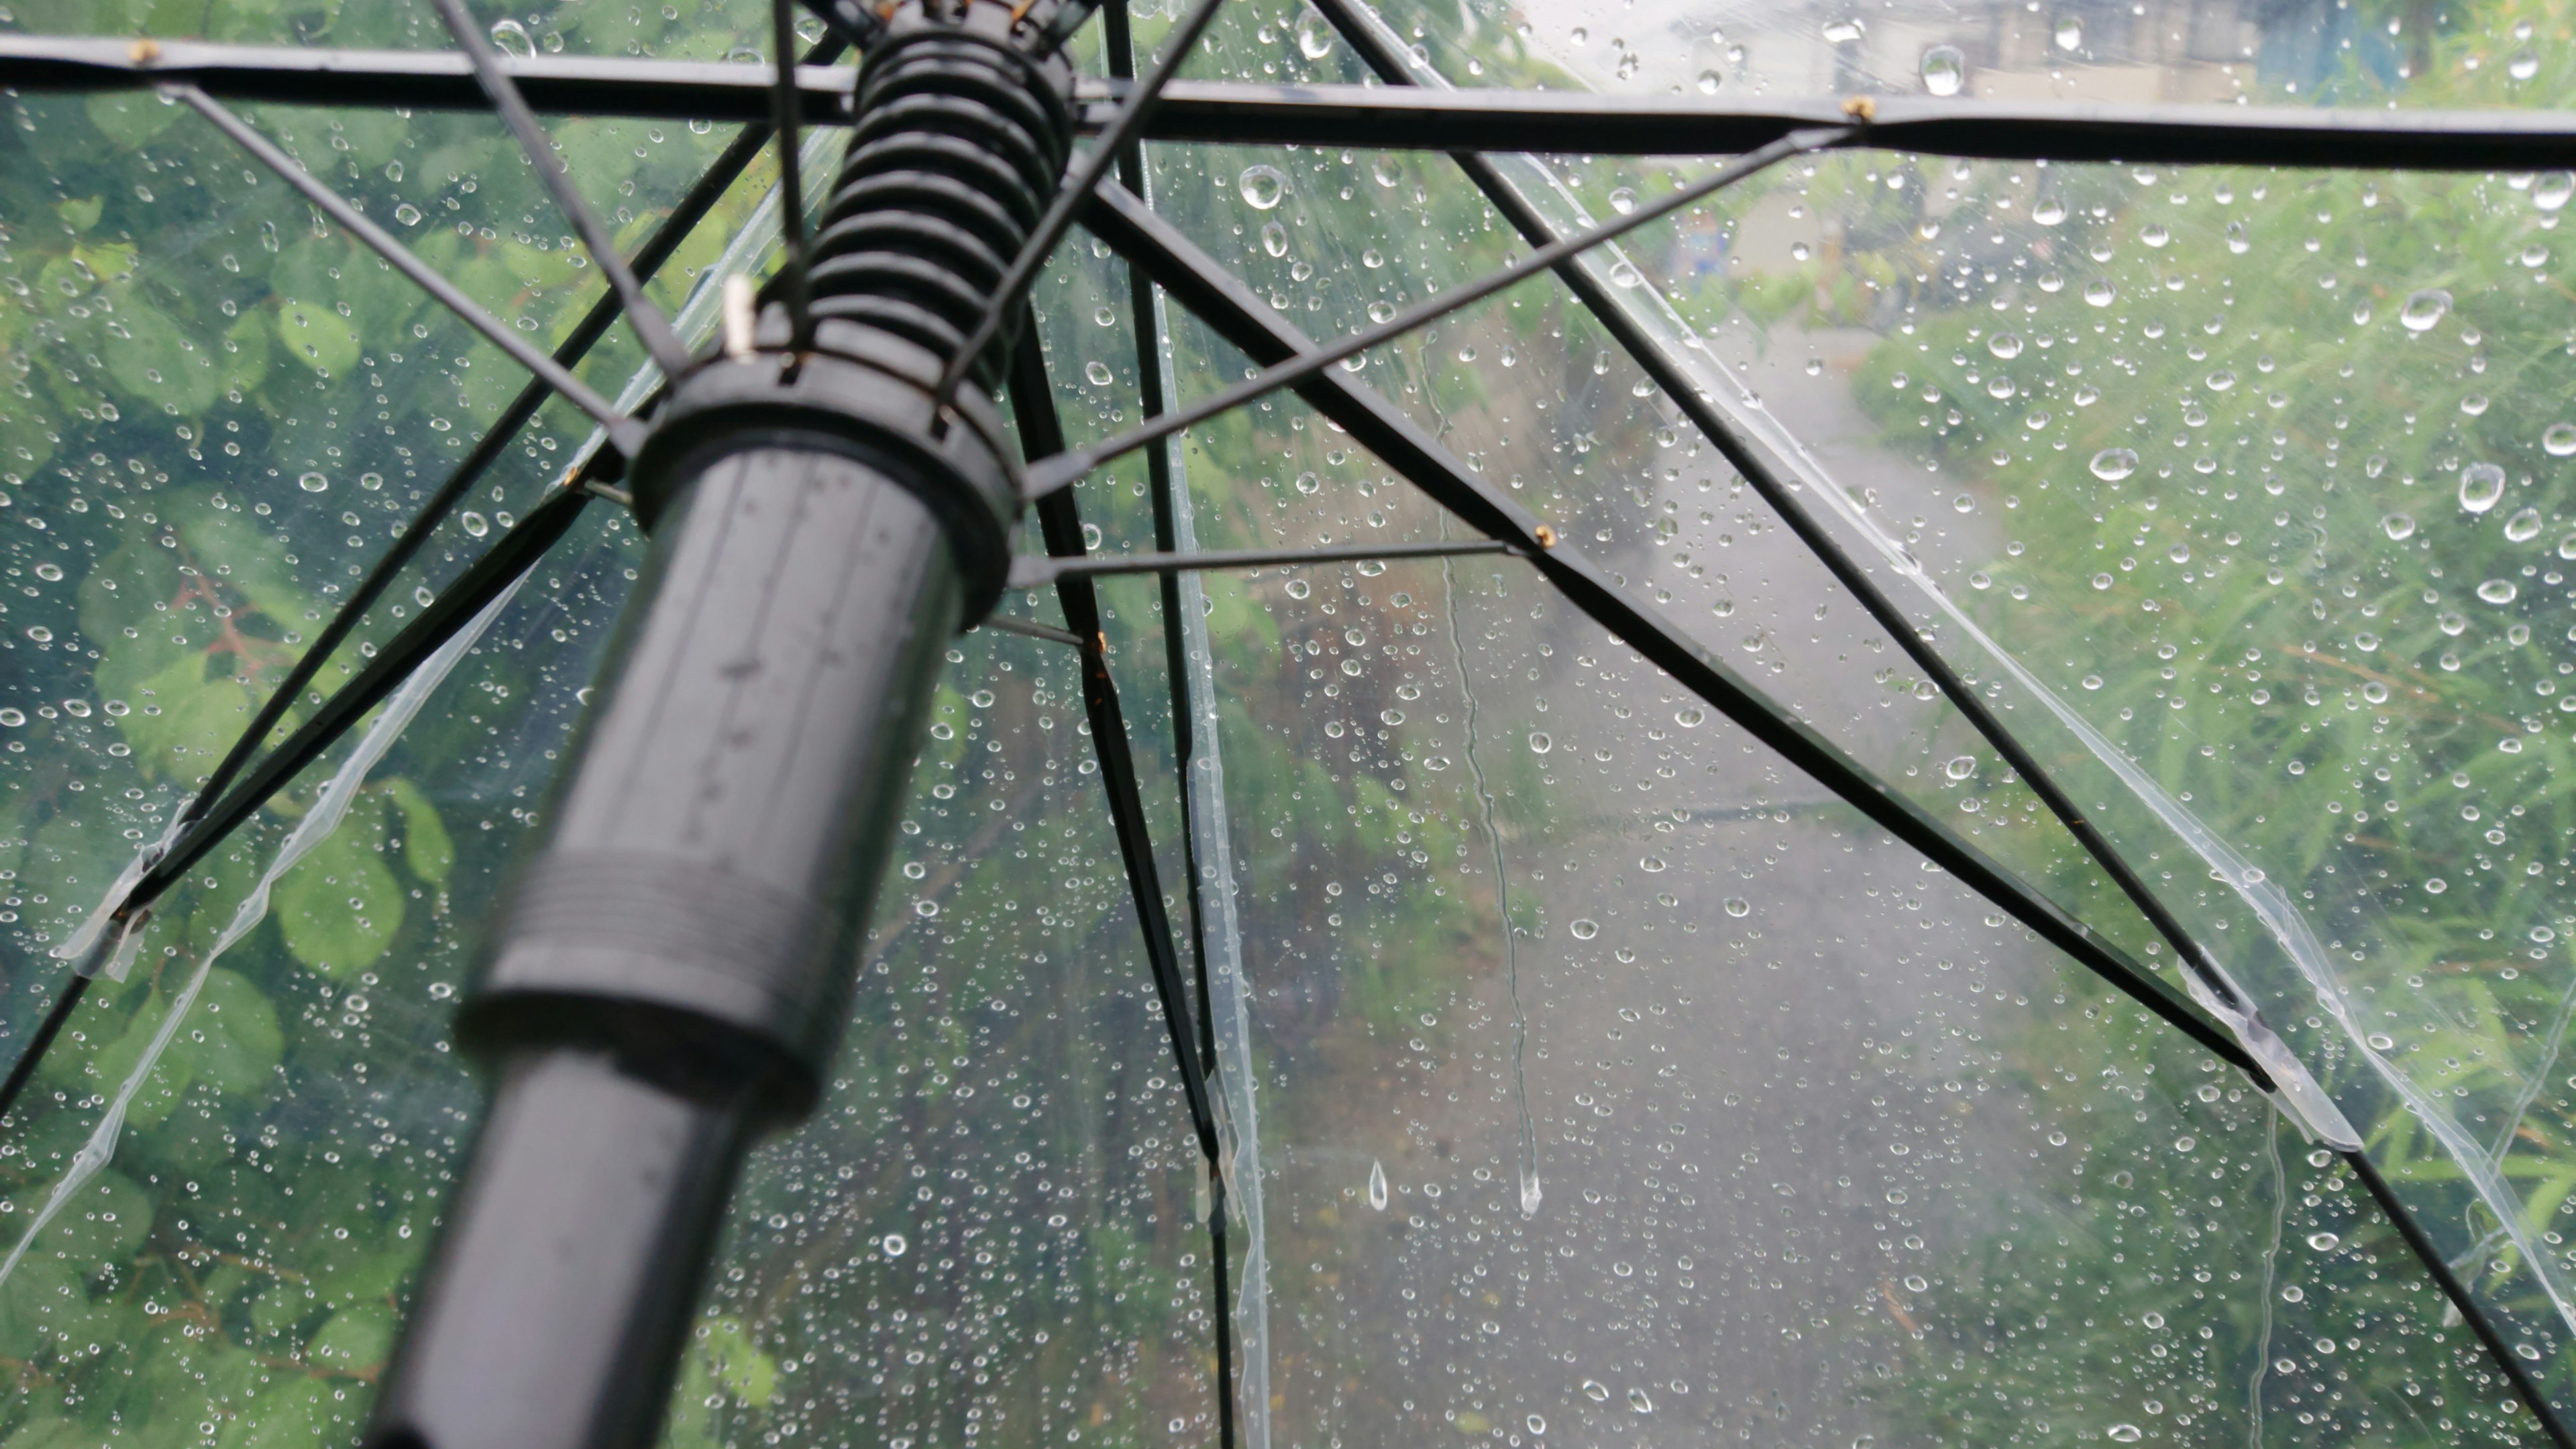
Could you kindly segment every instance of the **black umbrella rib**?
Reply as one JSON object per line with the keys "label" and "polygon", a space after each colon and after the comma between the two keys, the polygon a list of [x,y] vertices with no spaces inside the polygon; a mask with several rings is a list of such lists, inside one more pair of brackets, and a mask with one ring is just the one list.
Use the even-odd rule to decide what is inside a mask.
{"label": "black umbrella rib", "polygon": [[1091,555],[1077,558],[1023,556],[1015,561],[1009,579],[1009,588],[1031,588],[1072,578],[1090,578],[1151,573],[1166,576],[1195,571],[1281,566],[1294,567],[1343,562],[1522,553],[1516,546],[1499,540],[1484,539],[1442,543],[1353,545],[1290,549],[1257,549]]}
{"label": "black umbrella rib", "polygon": [[2490,1355],[2517,1396],[2533,1414],[2546,1436],[2560,1449],[2576,1449],[2576,1441],[2530,1373],[2412,1215],[2364,1151],[2345,1151],[2337,1154],[2356,1175]]}
{"label": "black umbrella rib", "polygon": [[[1147,828],[1126,726],[1107,663],[1096,592],[1088,576],[1072,575],[1054,581],[1069,630],[1081,640],[1084,701],[1112,817],[1194,1129],[1204,1153],[1214,1163],[1220,1150],[1201,1061],[1187,1039],[1191,1014]],[[1032,458],[1049,456],[1063,447],[1063,436],[1034,332],[1027,345],[1015,351],[1009,392],[1024,450]],[[1043,538],[1051,554],[1076,557],[1086,551],[1079,514],[1069,494],[1058,494],[1037,509]]]}
{"label": "black umbrella rib", "polygon": [[[2445,171],[2530,170],[2576,166],[2576,111],[2387,109],[2355,107],[1995,102],[1894,95],[1756,105],[1576,92],[1174,81],[1143,132],[1145,140],[1255,146],[1290,145],[1574,154],[1699,156],[1743,152],[1801,128],[1845,123],[1864,108],[1875,123],[1855,144],[1962,158]],[[185,81],[221,97],[296,105],[482,109],[488,104],[463,56],[450,52],[281,47],[0,34],[0,86],[27,91],[106,91]],[[770,80],[755,69],[722,62],[537,55],[504,62],[531,105],[548,113],[751,122],[768,117]],[[849,77],[811,71],[796,78],[808,118],[846,125],[853,91]],[[1082,130],[1095,135],[1111,126],[1125,92],[1091,83],[1077,89]],[[848,0],[814,5],[830,21],[848,11]]]}
{"label": "black umbrella rib", "polygon": [[[2263,1088],[2271,1091],[2271,1080],[2230,1034],[2155,975],[2007,868],[1989,858],[1785,708],[1726,667],[1677,625],[1633,600],[1546,526],[1476,475],[1391,404],[1338,370],[1327,370],[1297,385],[1302,398],[1469,525],[1524,549],[1538,571],[1597,623],[1859,811]],[[1230,273],[1129,194],[1103,187],[1086,216],[1086,225],[1257,363],[1294,354],[1309,343]]]}
{"label": "black umbrella rib", "polygon": [[1010,263],[965,342],[948,361],[933,393],[933,414],[943,414],[961,382],[1024,304],[1026,291],[1072,222],[1086,197],[1100,183],[1121,152],[1134,144],[1157,107],[1161,96],[1220,8],[1224,0],[1200,0],[1166,39],[1166,50],[1150,75],[1127,91],[1099,142],[1076,165]]}
{"label": "black umbrella rib", "polygon": [[[1611,335],[1709,440],[2017,774],[2163,937],[2204,987],[2250,1017],[2254,1012],[2207,951],[2058,784],[2040,760],[2014,735],[1862,566],[1806,507],[1770,457],[1706,396],[1702,388],[1615,298],[1601,278],[1569,258],[1556,269],[1560,278]],[[1485,155],[1461,153],[1453,159],[1522,237],[1541,247],[1555,240],[1555,230]],[[1374,72],[1391,87],[1415,84],[1409,69],[1348,0],[1313,1]]]}
{"label": "black umbrella rib", "polygon": [[1410,334],[1428,324],[1551,268],[1570,263],[1576,256],[1694,204],[1787,158],[1832,145],[1852,131],[1853,127],[1803,129],[1736,157],[1709,176],[1621,216],[1571,237],[1556,238],[1479,279],[1433,295],[1381,323],[1326,344],[1305,347],[1242,382],[1099,443],[1076,449],[1032,471],[1027,488],[1034,497],[1067,485],[1106,462],[1313,376],[1334,364]]}
{"label": "black umbrella rib", "polygon": [[[544,129],[524,99],[487,35],[480,31],[461,0],[432,0],[448,29],[467,56],[481,87],[515,138],[542,185],[570,224],[622,303],[627,320],[658,367],[669,377],[679,377],[690,364],[689,353],[657,306],[648,299],[603,222],[578,193]],[[782,74],[788,69],[784,51],[778,58]]]}
{"label": "black umbrella rib", "polygon": [[457,286],[404,248],[399,242],[244,121],[192,85],[170,85],[164,91],[191,106],[328,216],[525,368],[607,428],[622,452],[630,452],[641,428],[569,371],[494,319]]}
{"label": "black umbrella rib", "polygon": [[[1158,581],[1178,795],[1183,821],[1183,847],[1203,1072],[1213,1076],[1218,1072],[1198,841],[1199,821],[1190,776],[1197,753],[1197,721],[1187,698],[1188,652],[1179,575],[1165,572]],[[1131,325],[1137,351],[1141,416],[1150,419],[1168,410],[1161,327],[1153,284],[1138,268],[1127,267]],[[1156,548],[1167,554],[1178,550],[1176,482],[1167,443],[1145,451]],[[1128,0],[1112,0],[1102,12],[1104,56],[1113,78],[1132,81],[1135,57]],[[1151,196],[1139,142],[1121,150],[1116,163],[1121,184],[1139,196]],[[1221,1277],[1225,1266],[1220,1252],[1218,1270]]]}
{"label": "black umbrella rib", "polygon": [[[1222,1153],[1203,1061],[1190,1039],[1191,1012],[1144,812],[1129,735],[1108,665],[1096,591],[1090,579],[1076,574],[1055,581],[1059,602],[1071,631],[1082,639],[1081,668],[1087,720],[1168,1037],[1211,1187],[1213,1208],[1208,1222],[1216,1276],[1215,1324],[1219,1362],[1220,1449],[1233,1449],[1235,1438],[1231,1360],[1231,1324],[1225,1275],[1226,1241]],[[1064,440],[1034,321],[1022,305],[1023,344],[1015,350],[1008,389],[1023,450],[1031,459],[1062,452]],[[1077,505],[1069,489],[1040,502],[1036,509],[1049,554],[1070,558],[1087,552]]]}
{"label": "black umbrella rib", "polygon": [[777,142],[780,177],[782,260],[776,283],[790,320],[789,351],[801,354],[811,343],[812,323],[806,216],[800,164],[798,130],[801,107],[792,57],[794,0],[771,0],[773,43],[773,74],[770,90],[771,126]]}

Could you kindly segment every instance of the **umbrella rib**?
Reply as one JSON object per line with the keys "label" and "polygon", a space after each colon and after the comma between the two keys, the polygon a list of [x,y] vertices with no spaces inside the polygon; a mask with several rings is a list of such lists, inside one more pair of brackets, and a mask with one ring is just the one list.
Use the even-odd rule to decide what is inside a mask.
{"label": "umbrella rib", "polygon": [[2354,1172],[2500,1369],[2517,1396],[2532,1413],[2546,1435],[2560,1449],[2576,1449],[2576,1440],[2536,1382],[2467,1287],[2452,1270],[2410,1210],[2405,1207],[2364,1150],[2337,1153]]}
{"label": "umbrella rib", "polygon": [[[659,309],[644,295],[640,281],[628,266],[601,220],[579,195],[541,126],[487,36],[477,29],[462,0],[432,0],[450,32],[466,54],[484,91],[515,137],[543,185],[621,299],[630,324],[665,377],[679,378],[690,365],[690,356]],[[785,50],[778,57],[782,71],[787,70]],[[792,210],[796,200],[791,192],[787,203]]]}
{"label": "umbrella rib", "polygon": [[[227,791],[231,782],[401,570],[408,565],[452,508],[534,416],[552,390],[545,382],[527,384],[440,488],[431,495],[303,653],[184,809],[182,822],[193,822]],[[757,155],[767,138],[767,128],[756,123],[747,126],[678,202],[636,254],[634,267],[646,279],[657,273]],[[93,979],[74,972],[0,1085],[0,1117],[4,1119]],[[566,368],[580,361],[607,331],[620,311],[620,299],[613,292],[596,301],[553,355]],[[804,64],[826,64],[843,50],[842,40],[828,36],[807,54]]]}
{"label": "umbrella rib", "polygon": [[[1200,1042],[1203,1070],[1213,1076],[1218,1069],[1198,852],[1199,819],[1189,776],[1196,753],[1196,720],[1184,695],[1189,664],[1180,579],[1175,572],[1158,577],[1169,703],[1174,739],[1177,791],[1183,819],[1183,846],[1194,975],[1198,993]],[[1153,284],[1139,268],[1127,267],[1131,324],[1137,353],[1141,416],[1150,419],[1168,410]],[[1169,447],[1160,445],[1145,452],[1156,549],[1168,553],[1178,551],[1176,488]],[[1106,66],[1114,79],[1133,80],[1134,51],[1129,0],[1111,0],[1101,12]],[[1121,184],[1139,196],[1151,195],[1139,140],[1121,149],[1116,165]],[[1221,1277],[1225,1266],[1221,1252],[1216,1266]]]}
{"label": "umbrella rib", "polygon": [[[801,106],[796,87],[796,65],[791,59],[794,43],[793,0],[773,0],[770,7],[773,27],[773,80],[770,88],[771,124],[777,143],[780,174],[782,265],[776,280],[790,320],[790,353],[802,353],[810,344],[812,336],[811,295],[806,221],[798,146],[798,123]],[[443,4],[457,4],[460,0],[442,0]]]}
{"label": "umbrella rib", "polygon": [[1109,460],[1213,418],[1310,377],[1339,362],[1396,339],[1572,258],[1700,201],[1793,156],[1843,143],[1859,127],[1802,129],[1737,157],[1713,174],[1639,209],[1572,236],[1555,239],[1477,280],[1426,299],[1384,322],[1322,346],[1309,346],[1240,383],[1097,444],[1076,449],[1032,471],[1026,490],[1035,497],[1065,486]]}
{"label": "umbrella rib", "polygon": [[630,451],[640,427],[561,365],[499,323],[453,283],[426,264],[248,124],[193,85],[171,85],[164,90],[191,106],[308,200],[520,364],[609,430],[621,451]]}
{"label": "umbrella rib", "polygon": [[[1235,1435],[1231,1373],[1231,1332],[1224,1285],[1225,1234],[1222,1153],[1203,1062],[1190,1039],[1190,1005],[1163,896],[1139,787],[1131,742],[1108,667],[1096,591],[1089,577],[1074,575],[1056,579],[1057,597],[1071,631],[1084,640],[1081,656],[1084,702],[1093,745],[1154,982],[1194,1130],[1212,1187],[1211,1231],[1218,1286],[1215,1313],[1220,1362],[1219,1409],[1221,1449],[1233,1449]],[[1064,440],[1041,350],[1032,344],[1015,350],[1008,390],[1024,451],[1033,458],[1062,451]],[[1070,558],[1087,552],[1075,497],[1067,490],[1040,502],[1036,510],[1049,553]],[[1035,320],[1023,304],[1021,323],[1033,343]]]}
{"label": "umbrella rib", "polygon": [[1053,199],[1012,260],[973,330],[948,362],[933,391],[932,415],[943,418],[960,382],[999,333],[1003,323],[1022,307],[1026,290],[1091,193],[1125,149],[1134,144],[1158,104],[1162,92],[1192,51],[1224,0],[1200,0],[1166,41],[1166,49],[1152,73],[1128,92],[1110,126]]}
{"label": "umbrella rib", "polygon": [[1151,573],[1166,576],[1195,571],[1279,566],[1292,567],[1371,560],[1396,560],[1469,555],[1521,555],[1524,551],[1506,541],[1482,539],[1441,543],[1353,545],[1297,549],[1264,549],[1108,554],[1076,558],[1022,556],[1014,561],[1007,586],[1013,589],[1032,588],[1077,577],[1090,578]]}
{"label": "umbrella rib", "polygon": [[[2272,1080],[2234,1037],[2171,987],[2004,865],[1991,859],[1784,707],[1728,668],[1679,626],[1632,600],[1602,572],[1490,483],[1474,474],[1392,404],[1345,374],[1328,369],[1297,385],[1307,402],[1370,448],[1384,463],[1479,530],[1524,549],[1539,572],[1597,623],[1859,811],[2267,1091]],[[1222,336],[1258,361],[1290,355],[1308,345],[1305,338],[1205,253],[1124,190],[1103,188],[1085,219],[1095,235],[1147,272]]]}

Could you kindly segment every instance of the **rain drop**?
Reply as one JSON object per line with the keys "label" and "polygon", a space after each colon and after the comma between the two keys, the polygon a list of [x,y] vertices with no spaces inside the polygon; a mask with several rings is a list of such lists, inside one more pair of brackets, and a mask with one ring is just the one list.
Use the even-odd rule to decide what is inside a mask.
{"label": "rain drop", "polygon": [[1582,1392],[1595,1402],[1605,1402],[1609,1396],[1608,1388],[1595,1380],[1587,1379],[1581,1385]]}
{"label": "rain drop", "polygon": [[2524,81],[2533,78],[2539,69],[2539,59],[2533,52],[2525,51],[2517,54],[2508,62],[2507,73],[2513,80]]}
{"label": "rain drop", "polygon": [[2539,534],[2543,525],[2541,516],[2536,508],[2524,508],[2510,517],[2504,527],[2505,537],[2510,541],[2518,543],[2527,542]]}
{"label": "rain drop", "polygon": [[1957,95],[1963,87],[1965,76],[1965,61],[1962,53],[1957,47],[1944,44],[1931,47],[1923,53],[1920,64],[1921,78],[1926,91],[1934,96],[1945,97]]}
{"label": "rain drop", "polygon": [[2099,451],[2090,461],[2090,470],[2096,477],[2106,481],[2119,481],[2130,476],[2137,469],[2138,457],[2134,451],[2123,448],[2111,448]]}
{"label": "rain drop", "polygon": [[495,47],[513,58],[530,59],[534,54],[534,45],[524,26],[516,20],[504,19],[490,26],[490,37]]}
{"label": "rain drop", "polygon": [[1577,918],[1570,923],[1569,930],[1576,940],[1591,940],[1597,936],[1600,928],[1598,922],[1589,918]]}
{"label": "rain drop", "polygon": [[2054,41],[2060,50],[2073,51],[2079,49],[2084,38],[2080,20],[2072,16],[2059,19],[2054,30]]}
{"label": "rain drop", "polygon": [[1310,11],[1299,23],[1296,31],[1299,50],[1309,60],[1321,59],[1329,53],[1333,44],[1333,36],[1329,23],[1319,14]]}
{"label": "rain drop", "polygon": [[2477,596],[2483,601],[2493,605],[2504,605],[2512,602],[2518,596],[2518,587],[2513,582],[2503,579],[2490,579],[2481,583],[2476,590]]}
{"label": "rain drop", "polygon": [[1608,202],[1613,211],[1621,215],[1632,214],[1638,201],[1635,191],[1631,188],[1623,186],[1614,189],[1609,193]]}
{"label": "rain drop", "polygon": [[1113,374],[1105,362],[1095,359],[1085,365],[1085,376],[1093,386],[1108,387],[1113,382]]}
{"label": "rain drop", "polygon": [[1695,705],[1685,707],[1677,711],[1674,717],[1677,724],[1684,728],[1695,728],[1704,723],[1707,717],[1704,710]]}
{"label": "rain drop", "polygon": [[299,488],[309,493],[320,493],[326,491],[329,485],[328,477],[318,472],[308,472],[301,475],[298,480]]}
{"label": "rain drop", "polygon": [[2403,541],[2413,536],[2416,530],[2416,523],[2409,515],[2400,512],[2387,515],[2381,520],[2382,529],[2392,541]]}
{"label": "rain drop", "polygon": [[2018,335],[2010,332],[1999,332],[1989,339],[1987,345],[1990,352],[1999,359],[2009,360],[2018,357],[2023,350],[2023,341]]}
{"label": "rain drop", "polygon": [[1722,86],[1722,77],[1718,71],[1712,69],[1700,71],[1696,82],[1698,90],[1703,94],[1715,94]]}
{"label": "rain drop", "polygon": [[1274,258],[1284,256],[1288,246],[1287,230],[1279,223],[1274,221],[1264,224],[1261,233],[1261,241],[1265,253]]}
{"label": "rain drop", "polygon": [[2031,210],[2032,221],[2044,226],[2055,226],[2061,224],[2068,214],[2066,206],[2060,198],[2053,196],[2044,196],[2035,201]]}
{"label": "rain drop", "polygon": [[397,221],[406,226],[415,226],[423,219],[423,215],[417,207],[407,202],[397,204],[394,214]]}
{"label": "rain drop", "polygon": [[2532,189],[2532,199],[2535,206],[2546,213],[2562,209],[2576,192],[2576,176],[2566,171],[2557,171],[2544,174],[2537,179]]}
{"label": "rain drop", "polygon": [[1256,165],[1243,170],[1238,179],[1238,191],[1245,203],[1257,210],[1267,211],[1276,207],[1284,195],[1288,179],[1276,168],[1266,165]]}
{"label": "rain drop", "polygon": [[481,513],[469,510],[460,515],[460,522],[464,530],[469,536],[479,538],[486,536],[490,528],[489,522]]}
{"label": "rain drop", "polygon": [[2428,331],[2440,322],[2452,305],[2452,295],[2443,289],[2426,289],[2412,293],[2400,313],[2401,324],[2410,332],[2421,333]]}
{"label": "rain drop", "polygon": [[1367,1200],[1372,1208],[1382,1212],[1387,1208],[1389,1197],[1388,1182],[1380,1160],[1373,1159],[1366,1186]]}
{"label": "rain drop", "polygon": [[1977,763],[1974,757],[1964,755],[1951,759],[1943,768],[1947,777],[1954,781],[1964,781],[1975,775]]}
{"label": "rain drop", "polygon": [[2551,425],[2544,433],[2542,441],[2545,451],[2551,455],[2562,457],[2576,455],[2576,424],[2562,422]]}
{"label": "rain drop", "polygon": [[2122,1443],[2136,1443],[2142,1439],[2143,1431],[2134,1424],[2122,1423],[2111,1426],[2106,1432],[2111,1440]]}
{"label": "rain drop", "polygon": [[2117,297],[2117,289],[2109,280],[2097,278],[2086,284],[2083,295],[2088,304],[2097,308],[2108,308]]}
{"label": "rain drop", "polygon": [[1535,1414],[1529,1414],[1525,1420],[1529,1433],[1534,1437],[1539,1437],[1544,1435],[1546,1431],[1546,1421],[1542,1416]]}
{"label": "rain drop", "polygon": [[1626,1398],[1629,1406],[1633,1412],[1642,1415],[1653,1412],[1653,1404],[1651,1399],[1641,1387],[1633,1387],[1627,1391]]}
{"label": "rain drop", "polygon": [[2332,1251],[2339,1245],[2340,1239],[2337,1234],[2330,1232],[2317,1232],[2308,1236],[2307,1243],[2312,1250],[2322,1253]]}
{"label": "rain drop", "polygon": [[888,1258],[899,1258],[906,1252],[908,1245],[903,1235],[896,1233],[888,1233],[882,1238],[880,1247]]}
{"label": "rain drop", "polygon": [[2482,514],[2493,508],[2502,497],[2506,484],[2506,475],[2501,467],[2492,463],[2476,463],[2464,468],[2460,476],[2458,496],[2461,507],[2472,514]]}
{"label": "rain drop", "polygon": [[1533,732],[1528,736],[1527,743],[1532,753],[1543,756],[1552,750],[1552,739],[1546,732]]}
{"label": "rain drop", "polygon": [[2251,243],[2246,227],[2241,221],[2230,221],[2225,230],[2226,244],[2231,253],[2240,255],[2249,251]]}
{"label": "rain drop", "polygon": [[1724,902],[1724,907],[1730,917],[1741,918],[1748,916],[1751,908],[1748,900],[1741,897],[1730,897]]}
{"label": "rain drop", "polygon": [[1284,586],[1284,591],[1290,598],[1300,600],[1308,598],[1311,593],[1311,584],[1307,579],[1299,578],[1288,581]]}

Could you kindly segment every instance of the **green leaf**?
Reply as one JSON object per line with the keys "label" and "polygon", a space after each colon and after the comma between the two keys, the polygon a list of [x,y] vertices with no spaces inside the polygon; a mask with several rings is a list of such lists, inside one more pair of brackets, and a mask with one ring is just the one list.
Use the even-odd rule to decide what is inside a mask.
{"label": "green leaf", "polygon": [[383,860],[385,829],[381,808],[362,798],[338,830],[321,842],[277,886],[273,902],[289,949],[302,964],[334,979],[346,976],[375,961],[388,949],[404,918],[403,892]]}
{"label": "green leaf", "polygon": [[775,1395],[778,1373],[775,1358],[758,1347],[748,1327],[738,1317],[718,1316],[703,1331],[702,1342],[722,1385],[737,1399],[750,1407],[766,1407]]}
{"label": "green leaf", "polygon": [[96,225],[103,211],[103,197],[93,197],[85,199],[69,199],[56,203],[55,211],[76,233],[85,232]]}
{"label": "green leaf", "polygon": [[89,97],[84,108],[92,124],[122,150],[136,149],[168,127],[177,117],[177,108],[153,96],[139,92],[100,92]]}
{"label": "green leaf", "polygon": [[354,365],[359,354],[359,340],[353,328],[329,304],[289,299],[281,303],[276,330],[288,354],[316,371],[336,376],[346,374]]}
{"label": "green leaf", "polygon": [[127,289],[118,289],[114,323],[101,347],[108,374],[130,398],[154,407],[168,405],[187,415],[203,414],[214,402],[219,384],[214,352],[199,345],[162,310]]}
{"label": "green leaf", "polygon": [[195,1075],[232,1094],[255,1093],[268,1086],[282,1056],[283,1036],[274,1007],[246,977],[220,968],[210,971],[188,1021],[179,1029],[168,1055],[186,1062]]}
{"label": "green leaf", "polygon": [[358,1303],[334,1313],[316,1332],[307,1347],[306,1358],[314,1364],[342,1374],[366,1374],[381,1366],[389,1355],[398,1325],[392,1307],[380,1302]]}
{"label": "green leaf", "polygon": [[227,1425],[218,1441],[219,1449],[310,1449],[314,1445],[333,1441],[334,1387],[321,1380],[297,1375],[281,1383],[254,1399]]}
{"label": "green leaf", "polygon": [[[102,1170],[67,1202],[36,1241],[29,1258],[20,1265],[22,1273],[43,1255],[85,1270],[130,1255],[148,1235],[154,1211],[149,1198],[132,1181],[112,1170]],[[20,1225],[30,1222],[51,1194],[52,1182],[32,1185],[10,1199],[10,1211],[0,1215],[0,1223]]]}
{"label": "green leaf", "polygon": [[90,1305],[80,1270],[68,1262],[48,1257],[29,1257],[0,1288],[0,1356],[29,1361],[41,1356],[48,1344],[61,1338],[66,1320],[76,1312],[85,1313]]}
{"label": "green leaf", "polygon": [[385,782],[385,791],[400,812],[403,826],[405,857],[412,874],[431,884],[445,883],[455,861],[454,845],[434,805],[418,787],[408,779],[397,778]]}

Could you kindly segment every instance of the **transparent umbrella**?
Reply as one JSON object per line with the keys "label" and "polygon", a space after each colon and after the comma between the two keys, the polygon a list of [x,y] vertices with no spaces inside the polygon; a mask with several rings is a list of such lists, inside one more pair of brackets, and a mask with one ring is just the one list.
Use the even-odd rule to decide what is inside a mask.
{"label": "transparent umbrella", "polygon": [[2563,5],[1699,5],[882,5],[56,4],[2,17],[1,593],[0,1094],[0,1443],[741,1444],[1948,1443],[2563,1444],[2576,1401],[2570,862],[2576,324],[2553,233],[2576,184]]}

